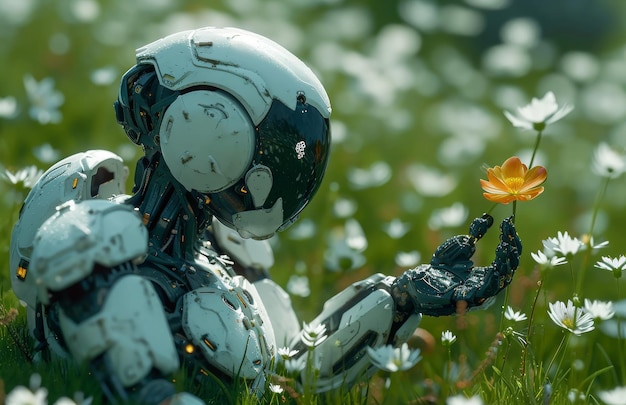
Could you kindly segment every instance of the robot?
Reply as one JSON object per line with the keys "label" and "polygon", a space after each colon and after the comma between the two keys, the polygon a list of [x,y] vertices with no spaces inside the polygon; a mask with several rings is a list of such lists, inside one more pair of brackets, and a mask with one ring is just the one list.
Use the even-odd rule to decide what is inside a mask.
{"label": "robot", "polygon": [[[132,193],[124,195],[122,161],[103,151],[89,152],[92,162],[82,165],[85,155],[74,155],[48,170],[29,194],[13,231],[11,251],[12,282],[15,293],[28,305],[29,325],[41,353],[53,352],[87,362],[110,402],[200,404],[201,399],[175,392],[170,376],[184,364],[201,383],[212,384],[214,377],[224,381],[244,380],[250,389],[261,393],[274,369],[277,347],[286,346],[298,351],[295,357],[311,355],[317,370],[314,387],[318,393],[357,383],[377,371],[367,356],[367,348],[389,344],[398,346],[409,339],[423,317],[454,314],[460,304],[467,308],[480,307],[509,285],[519,262],[522,246],[511,217],[502,220],[494,261],[486,267],[475,267],[471,259],[477,243],[493,224],[493,218],[486,214],[472,222],[468,234],[449,239],[436,250],[430,263],[417,266],[398,277],[376,274],[347,288],[325,303],[322,313],[309,324],[325,327],[327,339],[312,348],[305,346],[301,327],[286,292],[268,276],[274,260],[267,238],[289,227],[315,194],[323,178],[330,152],[330,102],[321,82],[302,61],[272,40],[241,29],[210,27],[173,34],[136,50],[136,64],[123,76],[115,108],[116,118],[131,141],[143,148],[144,155],[137,163]],[[104,161],[115,161],[104,176],[96,176]]]}

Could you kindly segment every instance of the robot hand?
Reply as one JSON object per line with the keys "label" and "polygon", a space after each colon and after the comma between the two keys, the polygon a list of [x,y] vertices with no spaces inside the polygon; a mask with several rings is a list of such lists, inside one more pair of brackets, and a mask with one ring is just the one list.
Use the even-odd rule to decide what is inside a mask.
{"label": "robot hand", "polygon": [[471,258],[475,251],[475,245],[493,223],[493,218],[487,214],[472,221],[468,235],[461,235],[450,238],[438,247],[433,256],[430,264],[422,265],[407,271],[395,281],[392,291],[400,309],[435,316],[448,315],[456,312],[460,303],[465,309],[481,305],[490,298],[495,296],[511,282],[514,273],[518,266],[522,248],[521,242],[516,232],[512,216],[503,220],[500,227],[501,231],[500,241],[495,251],[495,259],[488,267],[474,267]]}

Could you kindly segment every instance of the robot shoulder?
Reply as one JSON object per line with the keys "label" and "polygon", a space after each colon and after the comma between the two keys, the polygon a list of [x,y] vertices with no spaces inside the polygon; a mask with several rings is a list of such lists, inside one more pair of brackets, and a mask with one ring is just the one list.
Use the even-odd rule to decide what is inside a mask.
{"label": "robot shoulder", "polygon": [[113,153],[105,150],[92,150],[72,155],[56,163],[45,172],[30,191],[20,211],[19,217],[13,229],[11,238],[10,257],[11,280],[13,289],[16,295],[29,306],[35,306],[35,293],[34,282],[27,277],[28,267],[30,262],[35,234],[44,222],[55,213],[56,207],[69,201],[79,201],[93,199],[104,199],[123,194],[125,190],[125,183],[128,176],[128,169],[124,164],[122,158]]}

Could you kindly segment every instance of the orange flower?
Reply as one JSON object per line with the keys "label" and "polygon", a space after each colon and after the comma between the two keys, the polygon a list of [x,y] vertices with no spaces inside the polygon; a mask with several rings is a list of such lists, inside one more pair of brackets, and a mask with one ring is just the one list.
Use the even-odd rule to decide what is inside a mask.
{"label": "orange flower", "polygon": [[529,170],[526,165],[522,163],[518,157],[514,156],[506,160],[502,166],[497,166],[487,169],[488,181],[481,179],[481,185],[484,191],[483,195],[487,200],[503,204],[507,204],[513,201],[528,201],[533,199],[543,192],[544,188],[541,186],[547,178],[547,172],[545,168],[541,166],[535,166]]}

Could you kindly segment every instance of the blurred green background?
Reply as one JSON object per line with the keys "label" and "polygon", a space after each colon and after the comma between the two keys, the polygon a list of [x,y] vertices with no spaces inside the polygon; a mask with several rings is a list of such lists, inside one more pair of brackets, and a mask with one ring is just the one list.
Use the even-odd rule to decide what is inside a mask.
{"label": "blurred green background", "polygon": [[[173,32],[205,26],[234,26],[258,32],[281,44],[308,63],[324,82],[332,103],[333,150],[328,170],[322,187],[297,224],[273,239],[276,263],[271,275],[291,292],[297,312],[308,322],[320,309],[326,299],[350,283],[376,272],[394,275],[428,260],[435,247],[448,237],[466,232],[470,221],[492,207],[482,196],[479,179],[486,178],[484,167],[498,165],[514,154],[528,162],[536,134],[512,127],[503,114],[553,90],[559,103],[574,104],[575,110],[564,119],[546,129],[536,163],[546,167],[549,174],[544,194],[532,202],[518,204],[516,224],[524,245],[523,261],[511,286],[509,304],[527,312],[536,278],[535,265],[528,253],[543,249],[541,241],[563,230],[580,238],[589,228],[591,209],[603,181],[590,170],[594,148],[602,141],[623,152],[626,148],[626,3],[619,0],[467,0],[463,1],[249,0],[208,1],[138,0],[0,0],[0,165],[12,173],[31,165],[43,170],[67,155],[89,149],[107,149],[122,155],[132,172],[141,151],[128,140],[115,120],[112,104],[117,95],[119,78],[134,62],[134,49]],[[624,243],[626,192],[624,176],[612,181],[601,207],[594,234],[595,241],[611,241],[601,254],[617,256],[626,253]],[[9,294],[8,255],[10,231],[26,191],[6,181],[0,183],[0,250],[0,287],[5,296]],[[616,300],[612,275],[588,266],[583,298]],[[498,330],[499,305],[472,314],[469,334],[481,331],[485,346],[476,348],[480,357]],[[558,268],[552,272],[547,300],[572,298],[570,270]],[[475,257],[476,265],[490,264],[498,238],[496,226],[484,239]],[[424,319],[422,326],[437,337],[443,329],[462,330],[455,317]],[[492,213],[498,222],[511,213],[511,206],[497,206]],[[550,321],[542,311],[537,322]]]}

